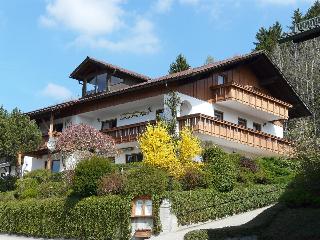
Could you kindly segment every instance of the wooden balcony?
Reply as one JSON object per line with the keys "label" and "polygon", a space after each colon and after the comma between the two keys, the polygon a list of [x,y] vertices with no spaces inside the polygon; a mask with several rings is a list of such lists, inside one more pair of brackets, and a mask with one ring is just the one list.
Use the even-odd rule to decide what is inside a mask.
{"label": "wooden balcony", "polygon": [[230,146],[232,149],[232,142],[241,144],[262,150],[261,152],[268,151],[276,154],[277,155],[289,155],[292,151],[291,143],[286,140],[260,131],[256,131],[252,129],[245,128],[236,124],[231,123],[226,121],[222,121],[210,116],[205,115],[201,114],[192,114],[194,115],[189,115],[178,118],[180,131],[184,127],[190,127],[195,133],[199,133],[211,136],[230,141],[231,142]]}
{"label": "wooden balcony", "polygon": [[148,122],[144,122],[128,125],[122,126],[114,128],[102,130],[103,133],[105,133],[114,138],[117,144],[128,142],[137,141],[138,136],[145,131],[146,127],[148,123],[154,124],[156,122],[154,121],[146,121]]}
{"label": "wooden balcony", "polygon": [[[275,116],[275,118],[271,120],[282,119],[288,119],[288,111],[292,106],[291,104],[284,102],[280,100],[258,91],[249,86],[244,86],[234,83],[228,84],[219,85],[211,87],[212,91],[212,97],[211,101],[214,102],[235,101],[242,104],[246,105],[254,109],[269,113],[270,114]],[[235,108],[239,108],[236,105]]]}

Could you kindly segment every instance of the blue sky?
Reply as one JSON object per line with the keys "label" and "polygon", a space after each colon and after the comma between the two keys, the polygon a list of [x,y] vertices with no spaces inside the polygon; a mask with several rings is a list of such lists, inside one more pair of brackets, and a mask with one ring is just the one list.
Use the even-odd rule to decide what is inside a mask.
{"label": "blue sky", "polygon": [[27,0],[0,0],[0,77],[1,85],[0,104],[10,110],[16,106],[26,112],[77,97],[81,91],[78,82],[68,77],[74,68],[88,55],[138,72],[153,77],[166,74],[170,64],[179,53],[184,53],[192,67],[202,65],[209,54],[218,60],[249,52],[254,46],[255,34],[261,26],[267,27],[277,20],[285,26],[289,25],[291,16],[294,9],[299,7],[303,12],[312,4],[313,0]]}

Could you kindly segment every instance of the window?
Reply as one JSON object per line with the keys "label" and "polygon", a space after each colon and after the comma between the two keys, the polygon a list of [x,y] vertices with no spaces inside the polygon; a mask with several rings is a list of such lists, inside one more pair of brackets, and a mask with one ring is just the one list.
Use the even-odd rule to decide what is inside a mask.
{"label": "window", "polygon": [[261,131],[262,127],[261,128],[261,124],[257,123],[254,122],[253,125],[253,129],[256,131]]}
{"label": "window", "polygon": [[97,92],[102,92],[107,90],[107,74],[100,74],[102,75],[98,75],[96,78]]}
{"label": "window", "polygon": [[111,76],[111,81],[110,85],[114,85],[119,84],[124,82],[124,80],[120,78],[113,76]]}
{"label": "window", "polygon": [[127,154],[126,157],[126,163],[139,162],[141,162],[143,160],[143,156],[142,153],[135,153],[133,154]]}
{"label": "window", "polygon": [[156,120],[159,120],[164,119],[164,109],[160,109],[156,110]]}
{"label": "window", "polygon": [[136,198],[133,202],[132,215],[133,217],[138,216],[152,216],[152,210],[153,212],[152,204],[152,200],[148,197],[139,197],[141,198]]}
{"label": "window", "polygon": [[60,160],[53,160],[52,162],[51,171],[54,173],[56,173],[60,171]]}
{"label": "window", "polygon": [[220,85],[225,84],[225,76],[223,75],[218,75],[217,81],[217,85]]}
{"label": "window", "polygon": [[242,118],[238,118],[238,125],[246,128],[247,126],[247,120]]}
{"label": "window", "polygon": [[92,94],[102,92],[107,90],[107,74],[105,73],[96,76],[90,79],[87,83],[87,94]]}
{"label": "window", "polygon": [[223,112],[215,110],[214,113],[215,118],[217,118],[217,119],[222,121],[223,119]]}
{"label": "window", "polygon": [[102,130],[104,130],[117,127],[117,119],[109,119],[111,120],[102,121],[101,131]]}

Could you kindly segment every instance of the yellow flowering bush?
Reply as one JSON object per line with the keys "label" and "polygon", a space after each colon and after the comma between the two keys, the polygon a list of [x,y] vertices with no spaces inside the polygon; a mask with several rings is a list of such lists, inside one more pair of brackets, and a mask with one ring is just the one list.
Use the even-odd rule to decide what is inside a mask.
{"label": "yellow flowering bush", "polygon": [[178,142],[177,146],[179,154],[179,158],[180,162],[184,165],[186,165],[189,167],[197,166],[200,164],[194,161],[193,161],[196,156],[201,154],[202,148],[201,150],[200,141],[196,136],[195,137],[192,133],[188,128],[184,128],[180,133],[180,139]]}
{"label": "yellow flowering bush", "polygon": [[201,153],[201,149],[199,140],[195,137],[192,134],[189,130],[185,129],[181,132],[181,139],[176,142],[173,138],[168,132],[166,125],[162,122],[159,122],[155,125],[148,125],[145,132],[139,137],[139,141],[140,147],[144,157],[143,161],[147,164],[166,170],[171,176],[178,178],[185,173],[185,169],[190,168],[200,168],[201,164],[193,161],[194,157]]}

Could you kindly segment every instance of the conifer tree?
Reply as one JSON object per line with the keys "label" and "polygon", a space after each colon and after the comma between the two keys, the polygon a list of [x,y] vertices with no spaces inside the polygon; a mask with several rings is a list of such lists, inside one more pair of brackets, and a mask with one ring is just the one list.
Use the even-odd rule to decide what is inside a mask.
{"label": "conifer tree", "polygon": [[186,70],[190,68],[190,65],[189,65],[185,56],[181,54],[179,54],[176,59],[175,62],[171,63],[170,66],[169,72],[170,74],[180,72]]}

